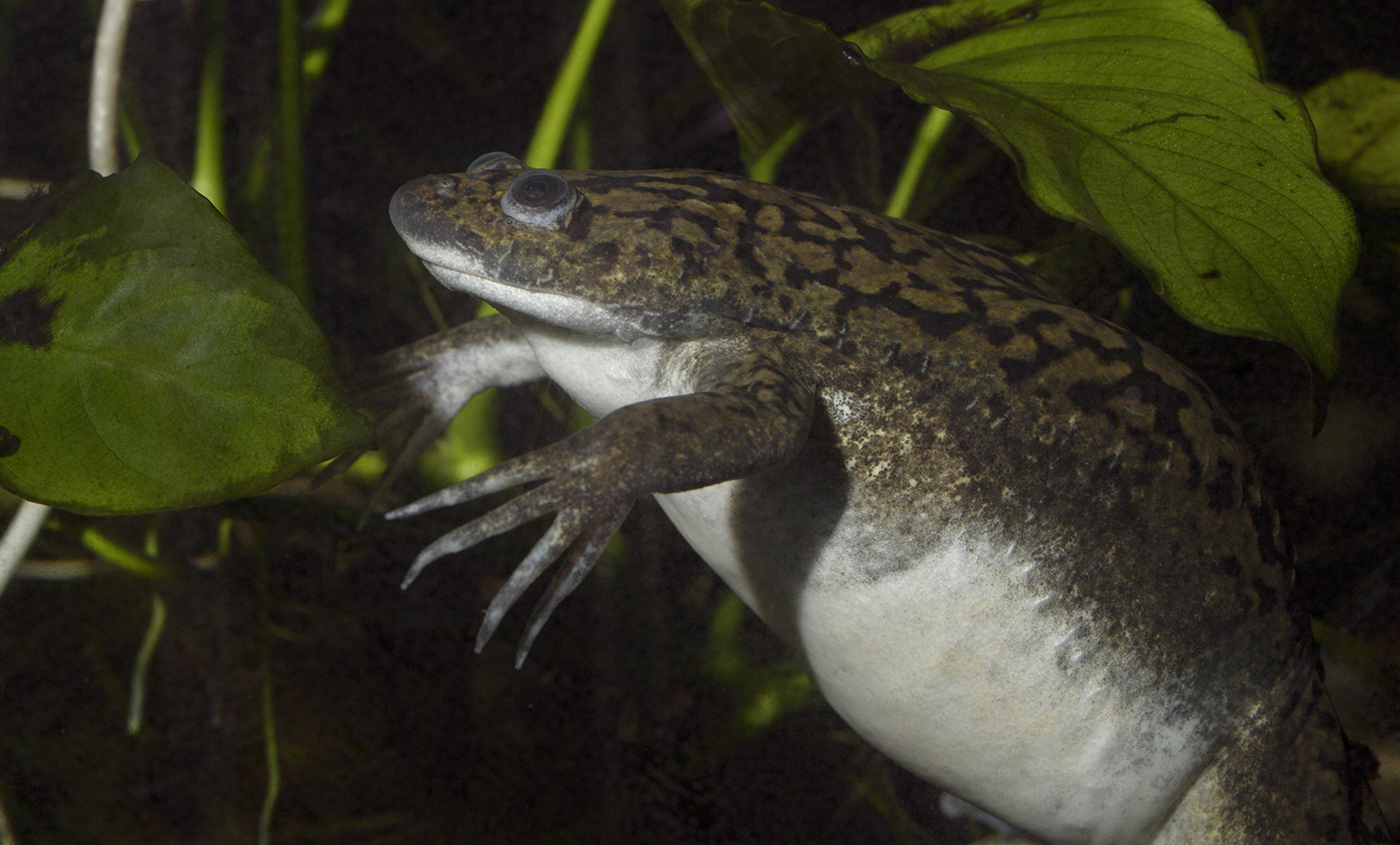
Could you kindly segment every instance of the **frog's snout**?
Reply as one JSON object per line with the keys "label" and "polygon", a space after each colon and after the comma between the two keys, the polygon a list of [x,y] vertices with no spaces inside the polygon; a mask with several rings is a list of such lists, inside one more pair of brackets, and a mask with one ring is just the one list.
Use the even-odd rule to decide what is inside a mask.
{"label": "frog's snout", "polygon": [[410,182],[402,186],[394,193],[389,205],[390,219],[396,230],[402,233],[421,230],[426,214],[434,203],[428,197],[440,197],[442,193],[441,189],[436,183],[440,183],[441,177],[435,176],[428,176]]}

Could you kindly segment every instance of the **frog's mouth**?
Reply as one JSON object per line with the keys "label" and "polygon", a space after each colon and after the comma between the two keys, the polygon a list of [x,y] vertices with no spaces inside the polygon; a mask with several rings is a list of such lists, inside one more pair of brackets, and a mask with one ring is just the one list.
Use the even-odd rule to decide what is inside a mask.
{"label": "frog's mouth", "polygon": [[606,307],[572,295],[541,289],[530,289],[494,280],[471,269],[463,269],[461,260],[455,268],[434,260],[411,241],[405,237],[411,251],[421,259],[431,274],[447,288],[471,294],[502,310],[522,313],[548,324],[585,334],[611,337],[629,343],[644,335],[641,327],[628,319],[620,309]]}

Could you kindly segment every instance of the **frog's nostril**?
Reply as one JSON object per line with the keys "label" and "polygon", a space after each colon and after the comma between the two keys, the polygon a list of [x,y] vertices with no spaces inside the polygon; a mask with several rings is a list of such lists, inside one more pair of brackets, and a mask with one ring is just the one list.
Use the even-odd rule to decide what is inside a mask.
{"label": "frog's nostril", "polygon": [[[400,187],[392,196],[389,206],[389,213],[392,224],[401,234],[407,228],[415,228],[421,223],[426,206],[435,205],[434,199],[443,198],[445,185],[439,177],[426,177],[408,183]],[[425,184],[432,192],[423,191]]]}
{"label": "frog's nostril", "polygon": [[433,193],[440,198],[449,199],[454,196],[457,188],[456,180],[446,175],[442,176],[429,177],[432,181]]}

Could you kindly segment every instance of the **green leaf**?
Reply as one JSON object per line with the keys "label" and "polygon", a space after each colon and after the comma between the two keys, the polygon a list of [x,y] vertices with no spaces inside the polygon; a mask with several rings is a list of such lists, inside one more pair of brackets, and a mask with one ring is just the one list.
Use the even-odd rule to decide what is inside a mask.
{"label": "green leaf", "polygon": [[1324,169],[1358,202],[1391,208],[1400,207],[1400,81],[1368,70],[1352,70],[1322,83],[1305,94],[1304,98],[1317,134],[1318,155]]}
{"label": "green leaf", "polygon": [[[1357,233],[1349,204],[1319,174],[1308,117],[1296,97],[1263,84],[1247,46],[1200,0],[973,0],[916,10],[883,22],[823,48],[847,57],[852,42],[866,53],[868,70],[900,84],[914,99],[948,108],[976,126],[1015,160],[1026,192],[1051,214],[1083,223],[1107,236],[1157,280],[1162,297],[1187,319],[1215,331],[1281,340],[1329,377],[1336,367],[1335,316],[1338,298],[1356,263]],[[715,16],[714,5],[730,9],[730,30],[744,30],[748,51],[763,50],[760,30],[776,9],[729,0],[669,0],[687,5],[692,21]],[[788,22],[767,34],[775,43],[798,25]],[[746,142],[757,149],[772,141],[766,135]],[[745,85],[775,87],[755,78]],[[750,122],[735,118],[742,133]]]}
{"label": "green leaf", "polygon": [[194,506],[257,492],[298,471],[347,450],[373,443],[368,422],[342,402],[322,336],[293,295],[261,269],[236,233],[210,205],[164,166],[145,156],[121,173],[104,179],[88,173],[45,200],[40,222],[0,249],[0,393],[0,485],[28,499],[87,513],[126,513]]}

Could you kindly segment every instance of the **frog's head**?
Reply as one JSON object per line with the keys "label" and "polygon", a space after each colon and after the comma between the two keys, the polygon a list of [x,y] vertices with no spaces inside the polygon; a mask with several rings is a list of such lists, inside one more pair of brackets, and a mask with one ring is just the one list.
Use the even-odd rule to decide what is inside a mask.
{"label": "frog's head", "polygon": [[563,172],[527,168],[506,153],[491,153],[478,158],[464,173],[428,176],[408,183],[396,192],[390,206],[391,220],[411,250],[444,286],[480,297],[494,305],[572,330],[630,341],[642,336],[683,337],[714,333],[724,321],[744,318],[743,297],[752,296],[756,274],[751,253],[746,267],[742,237],[757,207],[770,206],[750,190],[752,184],[732,176],[690,171],[609,173]]}

